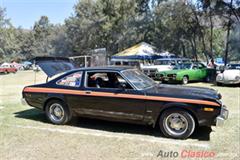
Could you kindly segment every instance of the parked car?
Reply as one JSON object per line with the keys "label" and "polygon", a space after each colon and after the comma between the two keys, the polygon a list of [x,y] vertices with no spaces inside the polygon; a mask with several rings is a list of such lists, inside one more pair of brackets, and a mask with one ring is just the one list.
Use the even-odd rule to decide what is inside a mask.
{"label": "parked car", "polygon": [[195,63],[185,63],[177,65],[172,69],[174,70],[169,71],[157,72],[156,75],[156,79],[165,82],[181,82],[182,84],[186,84],[190,81],[202,81],[204,80],[209,81],[210,77],[208,76],[211,70],[212,69],[207,69],[207,68],[204,64],[197,62],[193,62]]}
{"label": "parked car", "polygon": [[[158,84],[139,70],[126,67],[100,67],[96,68],[84,68],[72,70],[64,73],[58,77],[46,83],[28,86],[24,88],[22,93],[23,97],[23,102],[44,111],[48,119],[55,124],[65,124],[71,120],[73,115],[115,121],[125,122],[155,126],[159,125],[161,130],[165,136],[173,138],[187,138],[193,133],[197,126],[201,126],[222,125],[228,115],[228,111],[220,100],[221,96],[215,90],[206,88],[190,87],[173,86]],[[51,70],[51,75],[54,73]]]}
{"label": "parked car", "polygon": [[9,73],[16,73],[17,72],[17,68],[15,68],[12,64],[8,63],[3,63],[0,67],[0,73],[4,73],[8,74]]}
{"label": "parked car", "polygon": [[11,65],[18,70],[23,70],[24,68],[23,69],[23,64],[18,63],[16,62],[12,62]]}
{"label": "parked car", "polygon": [[22,63],[23,69],[24,70],[28,70],[32,69],[32,65],[34,65],[29,61],[25,61]]}
{"label": "parked car", "polygon": [[175,65],[188,62],[191,62],[190,59],[184,58],[163,58],[159,59],[155,59],[153,64],[145,65],[141,65],[140,67],[145,74],[154,79],[155,79],[156,72],[166,71],[171,70],[173,69]]}
{"label": "parked car", "polygon": [[121,59],[123,60],[119,59],[114,60],[116,59],[110,61],[110,65],[117,66],[129,66],[137,68],[140,68],[141,62],[137,60],[125,59]]}
{"label": "parked car", "polygon": [[229,64],[226,69],[226,70],[222,72],[224,73],[219,73],[216,78],[217,85],[228,84],[240,84],[240,64]]}

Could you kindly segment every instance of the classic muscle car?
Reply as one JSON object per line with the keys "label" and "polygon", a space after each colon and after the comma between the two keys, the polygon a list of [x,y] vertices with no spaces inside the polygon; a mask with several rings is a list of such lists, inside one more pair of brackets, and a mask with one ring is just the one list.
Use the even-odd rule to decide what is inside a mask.
{"label": "classic muscle car", "polygon": [[228,68],[222,73],[219,73],[216,78],[217,85],[228,84],[240,84],[240,64],[230,64],[226,67]]}
{"label": "classic muscle car", "polygon": [[157,72],[156,75],[156,79],[165,82],[181,82],[182,84],[186,84],[190,81],[200,81],[204,80],[208,81],[208,76],[210,72],[210,69],[206,69],[208,68],[203,64],[194,62],[196,63],[183,63],[175,66],[172,71],[167,71]]}
{"label": "classic muscle car", "polygon": [[[206,88],[190,87],[172,86],[156,83],[139,70],[126,67],[101,67],[97,68],[83,68],[71,70],[63,73],[56,78],[54,78],[46,83],[27,86],[22,90],[23,101],[29,105],[44,111],[48,119],[55,124],[65,124],[70,121],[73,115],[107,120],[149,125],[154,126],[159,125],[161,130],[165,136],[175,138],[183,139],[188,137],[193,133],[197,126],[201,126],[222,125],[224,121],[228,116],[228,111],[221,101],[221,95],[214,90]],[[52,70],[50,75],[53,75]]]}

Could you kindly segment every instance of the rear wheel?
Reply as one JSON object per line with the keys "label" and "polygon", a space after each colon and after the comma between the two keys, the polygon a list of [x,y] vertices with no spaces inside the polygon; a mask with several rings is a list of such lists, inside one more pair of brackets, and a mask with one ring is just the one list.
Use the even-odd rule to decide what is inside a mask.
{"label": "rear wheel", "polygon": [[160,128],[163,134],[167,137],[179,139],[185,139],[189,137],[194,132],[195,128],[195,121],[192,115],[188,113],[189,112],[182,110],[173,109],[169,110],[166,110],[161,116],[159,120],[159,122]]}
{"label": "rear wheel", "polygon": [[53,100],[49,102],[48,102],[46,106],[45,112],[49,120],[54,124],[59,124],[57,125],[64,124],[65,124],[71,120],[71,113],[69,109],[66,104],[61,101],[57,100]]}
{"label": "rear wheel", "polygon": [[189,76],[184,76],[182,80],[182,84],[187,84],[189,80],[188,77]]}

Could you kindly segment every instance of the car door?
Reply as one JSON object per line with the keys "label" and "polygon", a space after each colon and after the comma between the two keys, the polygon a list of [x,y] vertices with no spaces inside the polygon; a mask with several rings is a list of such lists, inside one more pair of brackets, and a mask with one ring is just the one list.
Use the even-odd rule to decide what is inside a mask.
{"label": "car door", "polygon": [[[85,74],[85,79],[84,90],[86,94],[84,97],[79,99],[79,104],[78,113],[81,114],[93,117],[115,120],[120,121],[140,121],[140,122],[144,119],[145,107],[145,103],[143,99],[137,98],[140,96],[144,96],[144,93],[140,91],[134,89],[130,84],[125,85],[130,87],[124,89],[122,88],[112,88],[104,84],[109,80],[108,77],[103,77],[107,74],[116,74],[125,82],[123,83],[128,83],[121,75],[119,72],[107,71],[86,71]],[[97,80],[100,77],[91,77],[97,74],[96,73],[102,75],[102,83],[103,83],[101,87],[94,86],[91,81]]]}
{"label": "car door", "polygon": [[198,78],[198,71],[199,73],[198,66],[195,64],[194,63],[189,71],[189,80],[197,80]]}
{"label": "car door", "polygon": [[198,63],[199,72],[198,75],[198,79],[201,80],[205,78],[206,78],[207,74],[207,70],[206,66],[202,65],[204,64]]}

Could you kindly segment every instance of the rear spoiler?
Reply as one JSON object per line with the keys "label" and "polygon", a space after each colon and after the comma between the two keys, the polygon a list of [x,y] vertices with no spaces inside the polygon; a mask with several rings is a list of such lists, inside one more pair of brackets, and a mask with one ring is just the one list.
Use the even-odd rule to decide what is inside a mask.
{"label": "rear spoiler", "polygon": [[36,57],[31,60],[33,64],[37,65],[42,69],[44,73],[46,73],[48,77],[51,77],[57,74],[71,70],[76,68],[73,63],[69,58],[61,57]]}

